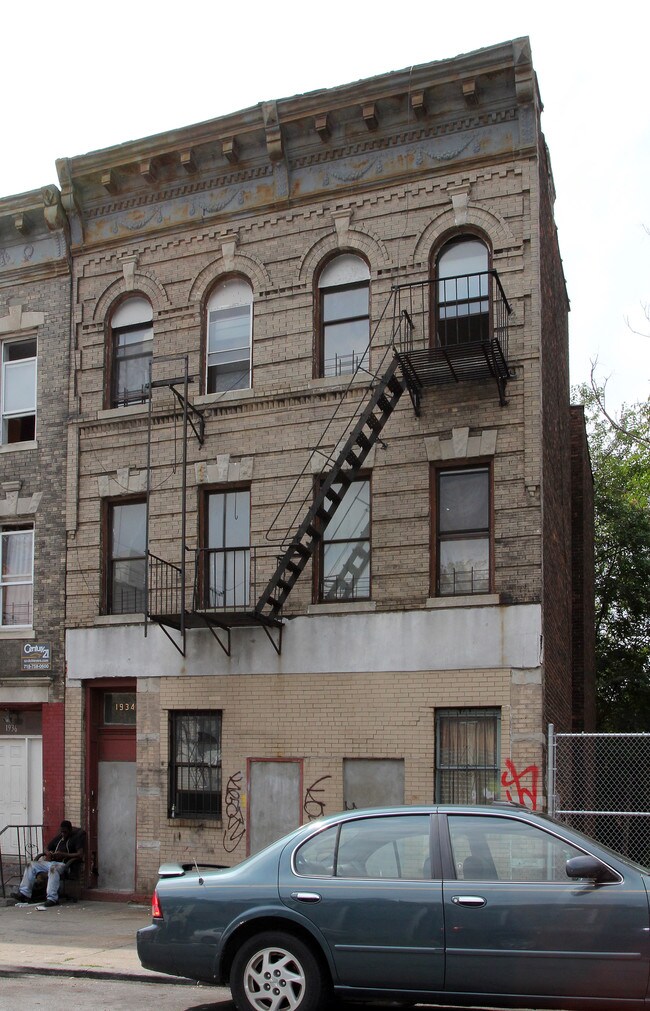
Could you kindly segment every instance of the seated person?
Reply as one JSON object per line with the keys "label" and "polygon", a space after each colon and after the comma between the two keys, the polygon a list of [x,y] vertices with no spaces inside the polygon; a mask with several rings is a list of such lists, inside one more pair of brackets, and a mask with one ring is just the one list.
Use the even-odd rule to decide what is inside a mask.
{"label": "seated person", "polygon": [[45,907],[55,906],[59,904],[58,896],[61,876],[70,865],[77,861],[83,860],[86,834],[81,828],[74,828],[69,820],[62,820],[60,827],[60,833],[48,843],[45,853],[39,855],[26,869],[18,890],[12,892],[12,897],[18,901],[30,901],[35,880],[38,873],[48,873]]}

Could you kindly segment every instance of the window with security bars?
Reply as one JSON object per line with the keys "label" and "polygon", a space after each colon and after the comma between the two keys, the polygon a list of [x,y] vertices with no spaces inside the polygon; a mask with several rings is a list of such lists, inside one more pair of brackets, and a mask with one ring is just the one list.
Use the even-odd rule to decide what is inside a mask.
{"label": "window with security bars", "polygon": [[221,723],[222,715],[220,711],[174,711],[169,713],[170,723],[170,781],[169,818],[221,819],[222,807],[221,772]]}
{"label": "window with security bars", "polygon": [[495,708],[460,709],[441,709],[436,712],[436,773],[435,796],[436,802],[476,804],[486,803],[499,797],[499,747],[500,710]]}

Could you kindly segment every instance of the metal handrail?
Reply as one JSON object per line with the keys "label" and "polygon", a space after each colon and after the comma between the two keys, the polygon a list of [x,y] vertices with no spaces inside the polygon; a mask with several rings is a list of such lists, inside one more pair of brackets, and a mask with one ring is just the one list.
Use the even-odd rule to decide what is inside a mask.
{"label": "metal handrail", "polygon": [[37,855],[43,851],[43,824],[15,825],[11,824],[5,826],[0,832],[0,887],[2,891],[2,897],[6,898],[5,866],[3,858],[3,835],[13,829],[16,834],[16,853],[5,853],[5,859],[10,856],[17,858],[19,880],[21,879],[25,868]]}

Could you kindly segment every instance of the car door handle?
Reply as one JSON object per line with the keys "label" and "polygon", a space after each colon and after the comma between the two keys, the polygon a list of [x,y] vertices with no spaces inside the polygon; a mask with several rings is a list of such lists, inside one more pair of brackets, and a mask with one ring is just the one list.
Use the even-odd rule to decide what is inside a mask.
{"label": "car door handle", "polygon": [[310,903],[320,902],[322,896],[318,893],[312,892],[305,892],[297,891],[290,894],[293,899],[303,902]]}
{"label": "car door handle", "polygon": [[487,901],[484,897],[472,895],[454,895],[451,900],[454,904],[469,907],[481,907],[486,905]]}

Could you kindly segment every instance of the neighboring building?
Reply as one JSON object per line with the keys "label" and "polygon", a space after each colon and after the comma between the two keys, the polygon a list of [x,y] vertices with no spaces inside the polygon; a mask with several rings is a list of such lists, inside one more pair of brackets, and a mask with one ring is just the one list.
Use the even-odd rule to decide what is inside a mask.
{"label": "neighboring building", "polygon": [[67,523],[66,810],[88,828],[95,885],[105,892],[144,893],[152,886],[161,860],[233,862],[306,818],[353,806],[509,797],[543,809],[546,726],[591,728],[590,603],[574,592],[579,577],[588,589],[588,496],[572,531],[571,473],[588,476],[585,444],[570,427],[566,291],[553,218],[554,192],[527,38],[452,59],[252,108],[223,118],[58,162],[62,198],[69,213],[75,307]]}
{"label": "neighboring building", "polygon": [[[0,199],[0,780],[0,831],[9,825],[44,825],[52,834],[64,814],[64,704],[65,490],[70,331],[70,277],[67,242],[67,224],[56,186]],[[0,851],[15,852],[17,838],[14,830],[0,835]]]}

